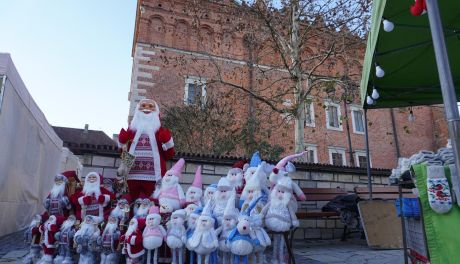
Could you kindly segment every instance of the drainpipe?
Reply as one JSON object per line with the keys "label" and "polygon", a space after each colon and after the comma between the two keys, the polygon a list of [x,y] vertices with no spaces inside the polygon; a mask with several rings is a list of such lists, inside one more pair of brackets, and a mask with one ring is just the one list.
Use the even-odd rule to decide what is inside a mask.
{"label": "drainpipe", "polygon": [[348,144],[349,152],[349,156],[350,166],[354,166],[355,164],[353,153],[353,151],[351,139],[349,123],[348,116],[348,114],[347,103],[345,99],[344,101],[345,118],[346,124],[346,128]]}
{"label": "drainpipe", "polygon": [[401,157],[400,150],[399,142],[397,133],[395,120],[394,113],[393,108],[389,109],[391,117],[392,128],[396,151],[396,158],[397,160]]}

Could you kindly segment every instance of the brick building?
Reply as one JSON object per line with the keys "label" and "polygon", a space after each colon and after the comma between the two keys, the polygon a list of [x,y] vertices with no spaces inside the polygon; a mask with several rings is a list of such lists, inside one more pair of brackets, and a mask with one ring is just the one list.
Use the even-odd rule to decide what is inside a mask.
{"label": "brick building", "polygon": [[[248,61],[250,55],[244,44],[244,35],[230,31],[226,25],[234,20],[243,20],[246,18],[237,15],[239,6],[231,1],[208,1],[200,7],[200,19],[198,27],[195,20],[187,10],[187,1],[138,0],[132,52],[133,59],[132,80],[129,94],[131,118],[136,103],[143,98],[153,98],[160,103],[160,107],[166,107],[194,103],[198,98],[203,99],[211,92],[206,82],[219,72],[227,79],[244,85],[248,83]],[[306,148],[309,152],[308,158],[309,162],[349,166],[366,166],[363,112],[359,102],[346,103],[313,98],[312,102],[306,106],[307,118],[304,137]],[[447,132],[442,107],[414,107],[415,121],[408,122],[408,109],[394,109],[370,110],[368,114],[369,124],[371,166],[379,168],[391,168],[396,166],[398,156],[409,156],[422,149],[435,150],[446,144]],[[294,126],[292,122],[278,127],[273,136],[269,139],[270,143],[282,145],[287,153],[294,152]],[[256,107],[266,110],[266,106],[258,103],[245,93],[236,91],[234,95],[235,108],[239,109],[239,114],[234,119],[242,123],[249,115],[247,108]],[[328,74],[334,75],[344,70],[344,64],[348,64],[352,72],[361,72],[362,51],[358,49],[349,58],[336,64],[334,68],[323,69]],[[261,60],[258,66],[271,68],[270,61]],[[212,90],[227,89],[223,86],[215,85]],[[270,74],[283,75],[282,71],[274,71]],[[277,114],[269,114],[275,119],[282,118]],[[260,81],[258,85],[265,86],[264,82]],[[309,52],[315,52],[315,46]],[[322,43],[318,39],[317,46]]]}

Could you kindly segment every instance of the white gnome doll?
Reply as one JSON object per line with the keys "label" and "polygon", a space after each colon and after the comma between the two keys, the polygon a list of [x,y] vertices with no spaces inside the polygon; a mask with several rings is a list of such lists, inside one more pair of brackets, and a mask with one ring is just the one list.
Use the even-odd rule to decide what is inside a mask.
{"label": "white gnome doll", "polygon": [[198,206],[202,206],[202,202],[201,201],[203,193],[202,188],[202,183],[201,166],[198,166],[197,170],[196,171],[194,180],[192,184],[188,189],[185,196],[186,196],[186,203],[187,205],[192,204],[194,204]]}
{"label": "white gnome doll", "polygon": [[239,213],[238,209],[235,206],[235,196],[232,196],[228,201],[226,207],[224,211],[220,234],[219,237],[219,249],[222,253],[221,258],[223,264],[231,264],[233,259],[231,251],[230,244],[226,242],[230,233],[231,233],[236,226],[237,221]]}
{"label": "white gnome doll", "polygon": [[261,163],[262,161],[259,154],[259,151],[256,151],[252,156],[249,164],[245,164],[243,168],[244,172],[244,179],[246,183],[249,182],[249,181],[253,174],[254,175],[257,168]]}
{"label": "white gnome doll", "polygon": [[235,190],[226,177],[222,177],[219,181],[217,187],[217,189],[214,195],[214,206],[212,209],[212,214],[216,217],[219,227],[221,224],[224,212],[226,206],[228,201],[232,195],[235,195]]}
{"label": "white gnome doll", "polygon": [[[288,177],[283,177],[274,187],[270,195],[270,200],[263,209],[262,214],[265,218],[265,224],[268,229],[275,232],[286,232],[293,228],[300,226],[296,216],[296,212],[293,208],[291,200],[292,196],[292,180]],[[281,234],[275,234],[273,244],[273,254],[272,261],[275,263],[284,263],[284,247],[286,242]]]}
{"label": "white gnome doll", "polygon": [[166,224],[167,228],[167,237],[166,241],[168,246],[172,251],[172,264],[183,264],[183,249],[186,242],[186,232],[184,224],[185,223],[186,213],[184,209],[179,209],[172,213],[170,221]]}
{"label": "white gnome doll", "polygon": [[[251,228],[254,232],[259,243],[258,245],[255,245],[253,253],[251,256],[251,263],[265,264],[265,257],[264,252],[267,247],[271,245],[271,240],[269,236],[264,228],[264,222],[263,216],[260,211],[257,210],[257,206],[264,203],[262,199],[255,203],[255,207],[251,210],[250,215]],[[256,199],[258,198],[253,198]],[[265,197],[266,200],[266,196]]]}
{"label": "white gnome doll", "polygon": [[[284,177],[288,177],[288,172],[295,172],[295,166],[290,162],[295,159],[303,156],[307,152],[302,152],[302,153],[291,155],[284,158],[277,163],[270,174],[269,179],[271,186],[272,187],[280,180]],[[306,199],[305,195],[300,187],[295,182],[291,181],[292,183],[292,189],[295,194],[299,200],[303,201]],[[292,198],[294,208],[297,209],[297,202],[294,196]]]}
{"label": "white gnome doll", "polygon": [[217,189],[217,184],[210,184],[205,190],[202,200],[202,204],[207,204],[210,200],[214,198],[214,195]]}
{"label": "white gnome doll", "polygon": [[166,204],[170,206],[175,210],[180,209],[185,205],[185,195],[183,189],[179,183],[179,179],[182,173],[183,168],[185,163],[185,159],[180,158],[172,168],[167,171],[161,181],[161,187],[154,191],[153,198],[159,199],[159,206],[166,205]]}
{"label": "white gnome doll", "polygon": [[218,241],[216,230],[214,228],[215,220],[212,216],[211,208],[212,204],[212,200],[210,200],[203,209],[203,211],[196,223],[196,226],[192,236],[187,242],[189,248],[197,254],[197,263],[201,264],[202,257],[204,259],[204,263],[209,264],[210,254],[216,250],[219,246]]}
{"label": "white gnome doll", "polygon": [[234,254],[234,263],[236,264],[240,263],[240,257],[243,264],[248,264],[248,256],[254,252],[255,247],[259,245],[255,232],[251,229],[251,218],[249,214],[262,197],[259,197],[251,202],[247,209],[241,212],[238,218],[238,223],[236,227],[231,232],[228,236],[227,241],[230,245],[231,252]]}
{"label": "white gnome doll", "polygon": [[[246,184],[244,188],[240,198],[240,202],[243,201],[241,208],[242,211],[246,210],[250,203],[252,201],[263,195],[263,189],[268,194],[267,184],[269,184],[265,181],[266,175],[264,171],[265,162],[261,162],[263,163],[259,164],[254,174],[251,178]],[[265,205],[264,200],[260,200],[256,205],[254,209],[259,213],[260,213],[262,209]]]}
{"label": "white gnome doll", "polygon": [[147,252],[147,264],[151,264],[151,251],[154,250],[153,263],[156,264],[158,263],[158,248],[160,248],[163,243],[163,241],[166,236],[166,231],[163,226],[160,225],[161,220],[161,216],[159,214],[159,210],[157,206],[152,206],[146,219],[146,226],[143,232],[143,245]]}

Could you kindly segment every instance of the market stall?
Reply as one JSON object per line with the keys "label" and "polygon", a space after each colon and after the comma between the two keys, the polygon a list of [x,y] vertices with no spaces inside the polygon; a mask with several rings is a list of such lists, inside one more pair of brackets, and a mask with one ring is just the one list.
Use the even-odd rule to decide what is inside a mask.
{"label": "market stall", "polygon": [[[361,97],[366,119],[368,109],[402,107],[410,107],[424,105],[444,104],[445,110],[454,157],[454,162],[458,169],[460,162],[460,133],[459,124],[460,120],[457,104],[459,100],[460,64],[455,62],[454,58],[460,58],[459,38],[460,34],[460,1],[443,1],[439,2],[434,0],[395,1],[375,0],[373,9],[371,29],[369,33],[361,83]],[[448,213],[433,215],[427,196],[427,165],[419,165],[414,167],[414,175],[425,220],[430,219],[424,223],[431,263],[455,263],[455,253],[447,244],[457,245],[460,241],[460,229],[458,224],[460,220],[459,209],[455,204]],[[449,185],[452,186],[452,182],[458,182],[458,174],[446,173]],[[447,229],[450,231],[446,233],[442,230]],[[371,186],[369,172],[369,188]],[[368,143],[366,129],[366,143]]]}

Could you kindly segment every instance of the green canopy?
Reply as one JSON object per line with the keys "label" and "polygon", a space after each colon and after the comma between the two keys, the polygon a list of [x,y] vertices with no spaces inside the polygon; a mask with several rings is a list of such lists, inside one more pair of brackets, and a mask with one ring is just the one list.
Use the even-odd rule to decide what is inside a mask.
{"label": "green canopy", "polygon": [[[364,108],[384,108],[439,104],[443,103],[438,73],[433,46],[428,15],[414,16],[410,14],[410,7],[415,0],[374,0],[373,7],[372,21],[366,49],[361,84],[361,100]],[[450,65],[457,96],[457,101],[460,101],[460,1],[456,0],[448,1],[439,1],[439,9],[442,22]],[[377,88],[380,96],[376,104],[367,105],[366,96],[372,93],[373,87]],[[394,30],[390,32],[384,31],[382,23],[384,18],[394,23]],[[376,62],[384,69],[385,75],[381,78],[377,78],[375,74]]]}

